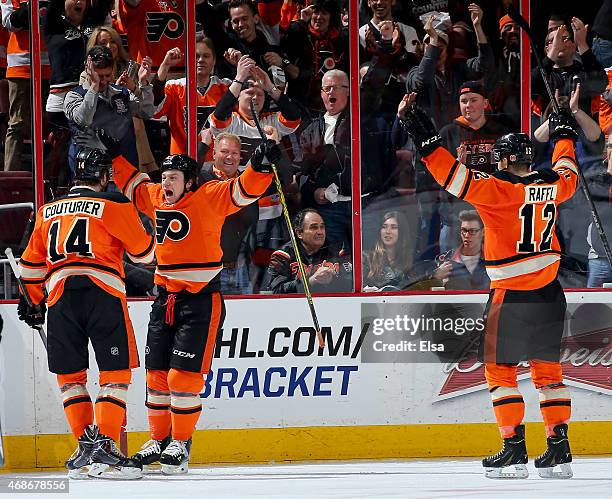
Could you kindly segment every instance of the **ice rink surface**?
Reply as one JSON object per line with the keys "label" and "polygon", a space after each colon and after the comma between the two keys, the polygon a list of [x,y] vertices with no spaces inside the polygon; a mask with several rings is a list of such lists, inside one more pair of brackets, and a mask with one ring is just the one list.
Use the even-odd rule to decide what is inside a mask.
{"label": "ice rink surface", "polygon": [[[464,498],[468,497],[489,498],[515,498],[526,499],[546,496],[556,498],[612,498],[612,458],[578,458],[572,463],[574,478],[567,480],[543,480],[537,474],[531,462],[528,466],[531,476],[524,480],[493,480],[484,478],[479,460],[449,461],[440,460],[313,463],[309,464],[285,464],[246,466],[225,466],[192,468],[187,476],[171,477],[150,474],[140,480],[130,481],[90,480],[70,481],[70,494],[44,494],[50,498],[70,497],[87,499],[154,498],[233,498]],[[7,482],[16,478],[58,479],[66,476],[62,473],[0,474],[0,490],[5,493]],[[44,495],[23,493],[8,495],[20,498],[44,496]]]}

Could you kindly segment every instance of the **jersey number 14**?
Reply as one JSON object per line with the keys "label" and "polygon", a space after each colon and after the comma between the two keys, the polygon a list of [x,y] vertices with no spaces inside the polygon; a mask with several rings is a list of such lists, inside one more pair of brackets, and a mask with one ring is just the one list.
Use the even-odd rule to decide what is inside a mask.
{"label": "jersey number 14", "polygon": [[92,245],[88,238],[88,228],[89,222],[87,218],[76,218],[63,241],[59,241],[60,227],[61,221],[57,220],[52,223],[49,229],[48,250],[48,256],[51,263],[56,263],[67,258],[68,253],[76,254],[80,257],[93,257],[92,249]]}

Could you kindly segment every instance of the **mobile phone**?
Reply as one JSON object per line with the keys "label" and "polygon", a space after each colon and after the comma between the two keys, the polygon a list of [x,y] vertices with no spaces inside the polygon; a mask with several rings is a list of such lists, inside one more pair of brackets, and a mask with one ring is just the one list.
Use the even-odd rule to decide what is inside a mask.
{"label": "mobile phone", "polygon": [[127,76],[133,80],[136,81],[138,77],[138,72],[140,68],[140,66],[136,61],[132,60],[130,60],[128,64],[127,71]]}

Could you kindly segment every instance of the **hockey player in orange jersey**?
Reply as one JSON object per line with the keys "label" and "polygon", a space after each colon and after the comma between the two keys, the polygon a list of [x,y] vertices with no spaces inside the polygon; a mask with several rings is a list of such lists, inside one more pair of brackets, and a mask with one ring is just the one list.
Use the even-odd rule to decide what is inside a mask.
{"label": "hockey player in orange jersey", "polygon": [[[100,150],[85,148],[77,154],[75,185],[66,196],[43,206],[38,210],[34,231],[19,263],[26,286],[34,306],[30,307],[22,295],[18,308],[19,318],[32,326],[44,323],[45,299],[44,287],[47,293],[48,349],[49,370],[57,375],[67,419],[79,446],[66,463],[71,478],[94,477],[132,479],[142,477],[142,465],[124,456],[116,445],[125,414],[127,393],[132,368],[138,367],[139,363],[133,328],[128,316],[122,259],[125,249],[133,262],[149,262],[153,261],[154,239],[144,230],[135,207],[122,194],[104,192],[109,179],[111,158]],[[88,362],[88,339],[92,343],[100,373],[100,387],[94,408],[86,387]]]}
{"label": "hockey player in orange jersey", "polygon": [[197,163],[186,155],[170,155],[161,165],[162,185],[152,182],[119,155],[113,162],[114,182],[135,204],[137,208],[155,221],[157,266],[154,278],[160,292],[153,304],[148,330],[145,364],[147,371],[147,401],[151,439],[133,458],[147,466],[159,460],[164,474],[187,473],[192,435],[201,412],[200,393],[204,385],[204,378],[210,368],[217,334],[223,323],[225,310],[220,288],[220,273],[222,266],[221,229],[227,216],[254,202],[266,191],[272,180],[271,163],[278,163],[281,153],[276,141],[268,140],[257,147],[245,171],[238,177],[225,181],[206,173],[197,184]]}
{"label": "hockey player in orange jersey", "polygon": [[[533,383],[539,391],[540,407],[546,429],[548,446],[546,452],[534,461],[541,477],[571,478],[571,454],[567,434],[571,410],[570,394],[563,382],[560,360],[560,348],[566,304],[564,293],[557,279],[561,250],[554,230],[558,205],[573,196],[577,183],[577,167],[573,147],[577,136],[575,121],[566,113],[552,114],[550,120],[550,137],[555,143],[552,169],[530,170],[534,147],[526,134],[514,133],[500,137],[493,148],[499,171],[490,175],[467,168],[442,147],[440,137],[430,118],[418,107],[410,105],[416,95],[404,96],[404,110],[403,126],[413,137],[425,164],[438,183],[450,193],[469,202],[477,209],[484,223],[485,237],[485,265],[491,281],[491,290],[485,313],[486,324],[479,351],[479,359],[485,363],[485,373],[504,447],[499,453],[483,460],[486,476],[493,478],[524,478],[528,477],[524,425],[524,401],[518,389],[516,371],[518,362],[529,360]],[[514,471],[503,469],[514,465]],[[558,464],[562,469],[553,471]]]}

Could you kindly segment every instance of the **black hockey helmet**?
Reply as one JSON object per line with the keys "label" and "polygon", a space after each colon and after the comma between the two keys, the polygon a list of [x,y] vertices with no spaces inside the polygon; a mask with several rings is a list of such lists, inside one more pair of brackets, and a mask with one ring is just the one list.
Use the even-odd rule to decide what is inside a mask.
{"label": "black hockey helmet", "polygon": [[499,138],[494,145],[493,150],[493,160],[498,163],[502,158],[507,158],[510,164],[531,164],[534,156],[534,147],[529,135],[522,133],[510,133]]}
{"label": "black hockey helmet", "polygon": [[104,170],[110,173],[112,166],[112,161],[109,155],[100,149],[86,147],[79,150],[76,157],[75,176],[75,180],[99,180]]}
{"label": "black hockey helmet", "polygon": [[165,158],[160,168],[160,173],[169,170],[177,170],[183,172],[185,177],[185,181],[197,178],[198,170],[198,164],[194,159],[186,155],[180,154],[174,154],[176,155],[171,155]]}

